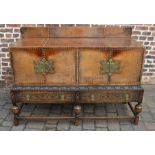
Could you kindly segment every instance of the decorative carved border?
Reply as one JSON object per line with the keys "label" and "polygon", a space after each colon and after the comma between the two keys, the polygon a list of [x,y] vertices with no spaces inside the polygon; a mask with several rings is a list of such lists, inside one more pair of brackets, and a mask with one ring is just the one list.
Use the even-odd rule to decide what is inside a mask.
{"label": "decorative carved border", "polygon": [[141,86],[18,86],[14,85],[11,89],[11,91],[93,91],[102,90],[106,91],[111,90],[123,90],[140,91],[144,91],[143,87]]}

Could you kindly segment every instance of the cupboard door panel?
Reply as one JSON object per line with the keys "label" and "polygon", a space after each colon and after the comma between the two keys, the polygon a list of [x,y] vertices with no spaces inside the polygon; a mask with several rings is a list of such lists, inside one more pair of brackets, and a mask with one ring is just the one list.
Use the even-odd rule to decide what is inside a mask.
{"label": "cupboard door panel", "polygon": [[47,74],[46,79],[48,84],[54,85],[52,84],[69,85],[75,85],[75,80],[76,82],[75,75],[75,66],[76,54],[75,50],[48,50],[46,53],[46,55],[47,59],[53,61],[54,65],[54,73],[52,74]]}
{"label": "cupboard door panel", "polygon": [[143,50],[141,49],[134,49],[132,50],[115,51],[113,54],[112,60],[120,62],[120,69],[119,73],[115,74],[116,73],[112,74],[111,79],[111,85],[135,85],[140,84],[140,80],[142,68],[143,60]]}
{"label": "cupboard door panel", "polygon": [[15,80],[15,84],[22,85],[75,85],[75,52],[72,50],[66,51],[68,50],[45,50],[44,52],[41,50],[27,50],[19,49],[13,52],[12,53],[12,62],[14,73]]}
{"label": "cupboard door panel", "polygon": [[91,49],[87,50],[81,50],[79,53],[79,84],[84,85],[90,85],[88,84],[97,85],[106,85],[108,81],[107,80],[107,75],[101,73],[101,61],[107,61],[108,59],[108,51],[96,50]]}
{"label": "cupboard door panel", "polygon": [[83,50],[78,53],[80,53],[79,74],[79,80],[81,85],[85,85],[89,84],[94,85],[138,85],[140,84],[140,80],[143,62],[143,57],[144,53],[143,49],[132,49],[128,50],[113,50],[109,51],[93,50]]}
{"label": "cupboard door panel", "polygon": [[17,49],[11,53],[12,61],[13,70],[14,74],[14,78],[15,84],[20,85],[25,85],[32,84],[30,85],[42,84],[44,83],[42,77],[36,73],[35,69],[34,68],[34,62],[38,62],[41,58],[41,51],[37,50],[31,50]]}

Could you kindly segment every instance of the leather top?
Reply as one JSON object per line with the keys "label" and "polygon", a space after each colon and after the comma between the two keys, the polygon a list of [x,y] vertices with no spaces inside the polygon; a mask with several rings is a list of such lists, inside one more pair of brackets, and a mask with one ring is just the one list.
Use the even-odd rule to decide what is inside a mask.
{"label": "leather top", "polygon": [[130,38],[118,38],[120,37],[116,38],[109,37],[105,38],[31,38],[21,39],[19,40],[15,43],[10,46],[10,50],[12,48],[70,48],[68,47],[73,48],[143,48],[142,44],[137,42]]}

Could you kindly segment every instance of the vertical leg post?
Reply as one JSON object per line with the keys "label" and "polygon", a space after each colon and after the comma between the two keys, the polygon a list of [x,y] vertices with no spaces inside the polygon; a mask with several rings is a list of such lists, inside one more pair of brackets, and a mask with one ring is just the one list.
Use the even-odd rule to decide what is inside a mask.
{"label": "vertical leg post", "polygon": [[20,111],[19,107],[16,105],[16,99],[15,94],[12,90],[10,94],[11,94],[11,100],[13,105],[12,110],[12,111],[14,115],[14,124],[16,127],[19,123],[19,119],[18,118]]}
{"label": "vertical leg post", "polygon": [[80,123],[79,115],[80,115],[81,110],[81,106],[77,105],[75,105],[73,111],[75,116],[74,125],[78,126]]}
{"label": "vertical leg post", "polygon": [[137,125],[138,125],[139,119],[139,114],[140,114],[142,110],[142,106],[141,103],[138,103],[135,107],[135,113],[134,124]]}
{"label": "vertical leg post", "polygon": [[20,110],[18,106],[13,106],[12,109],[12,111],[14,115],[14,124],[15,126],[19,125],[19,121],[18,117],[20,112]]}
{"label": "vertical leg post", "polygon": [[16,101],[15,92],[11,91],[10,93],[12,105],[15,106],[16,106]]}

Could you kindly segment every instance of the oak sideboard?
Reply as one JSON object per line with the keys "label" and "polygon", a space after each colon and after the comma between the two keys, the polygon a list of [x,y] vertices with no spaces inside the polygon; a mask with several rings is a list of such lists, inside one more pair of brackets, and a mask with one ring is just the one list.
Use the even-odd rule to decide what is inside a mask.
{"label": "oak sideboard", "polygon": [[[142,45],[131,38],[132,31],[132,27],[55,27],[51,28],[45,27],[21,27],[21,38],[15,43],[10,46],[11,62],[13,71],[14,81],[11,91],[12,109],[14,116],[14,124],[18,125],[20,120],[39,120],[43,121],[50,120],[60,120],[65,119],[73,121],[75,125],[79,125],[80,121],[84,119],[107,120],[131,120],[134,124],[138,124],[139,119],[139,115],[142,110],[143,89],[141,85],[141,81],[145,49]],[[81,104],[110,104],[112,103],[117,104],[128,104],[133,114],[132,116],[94,116],[86,116],[81,115]],[[62,115],[54,116],[22,116],[21,113],[23,105],[29,106],[29,104],[73,104],[73,113],[69,116]]]}

